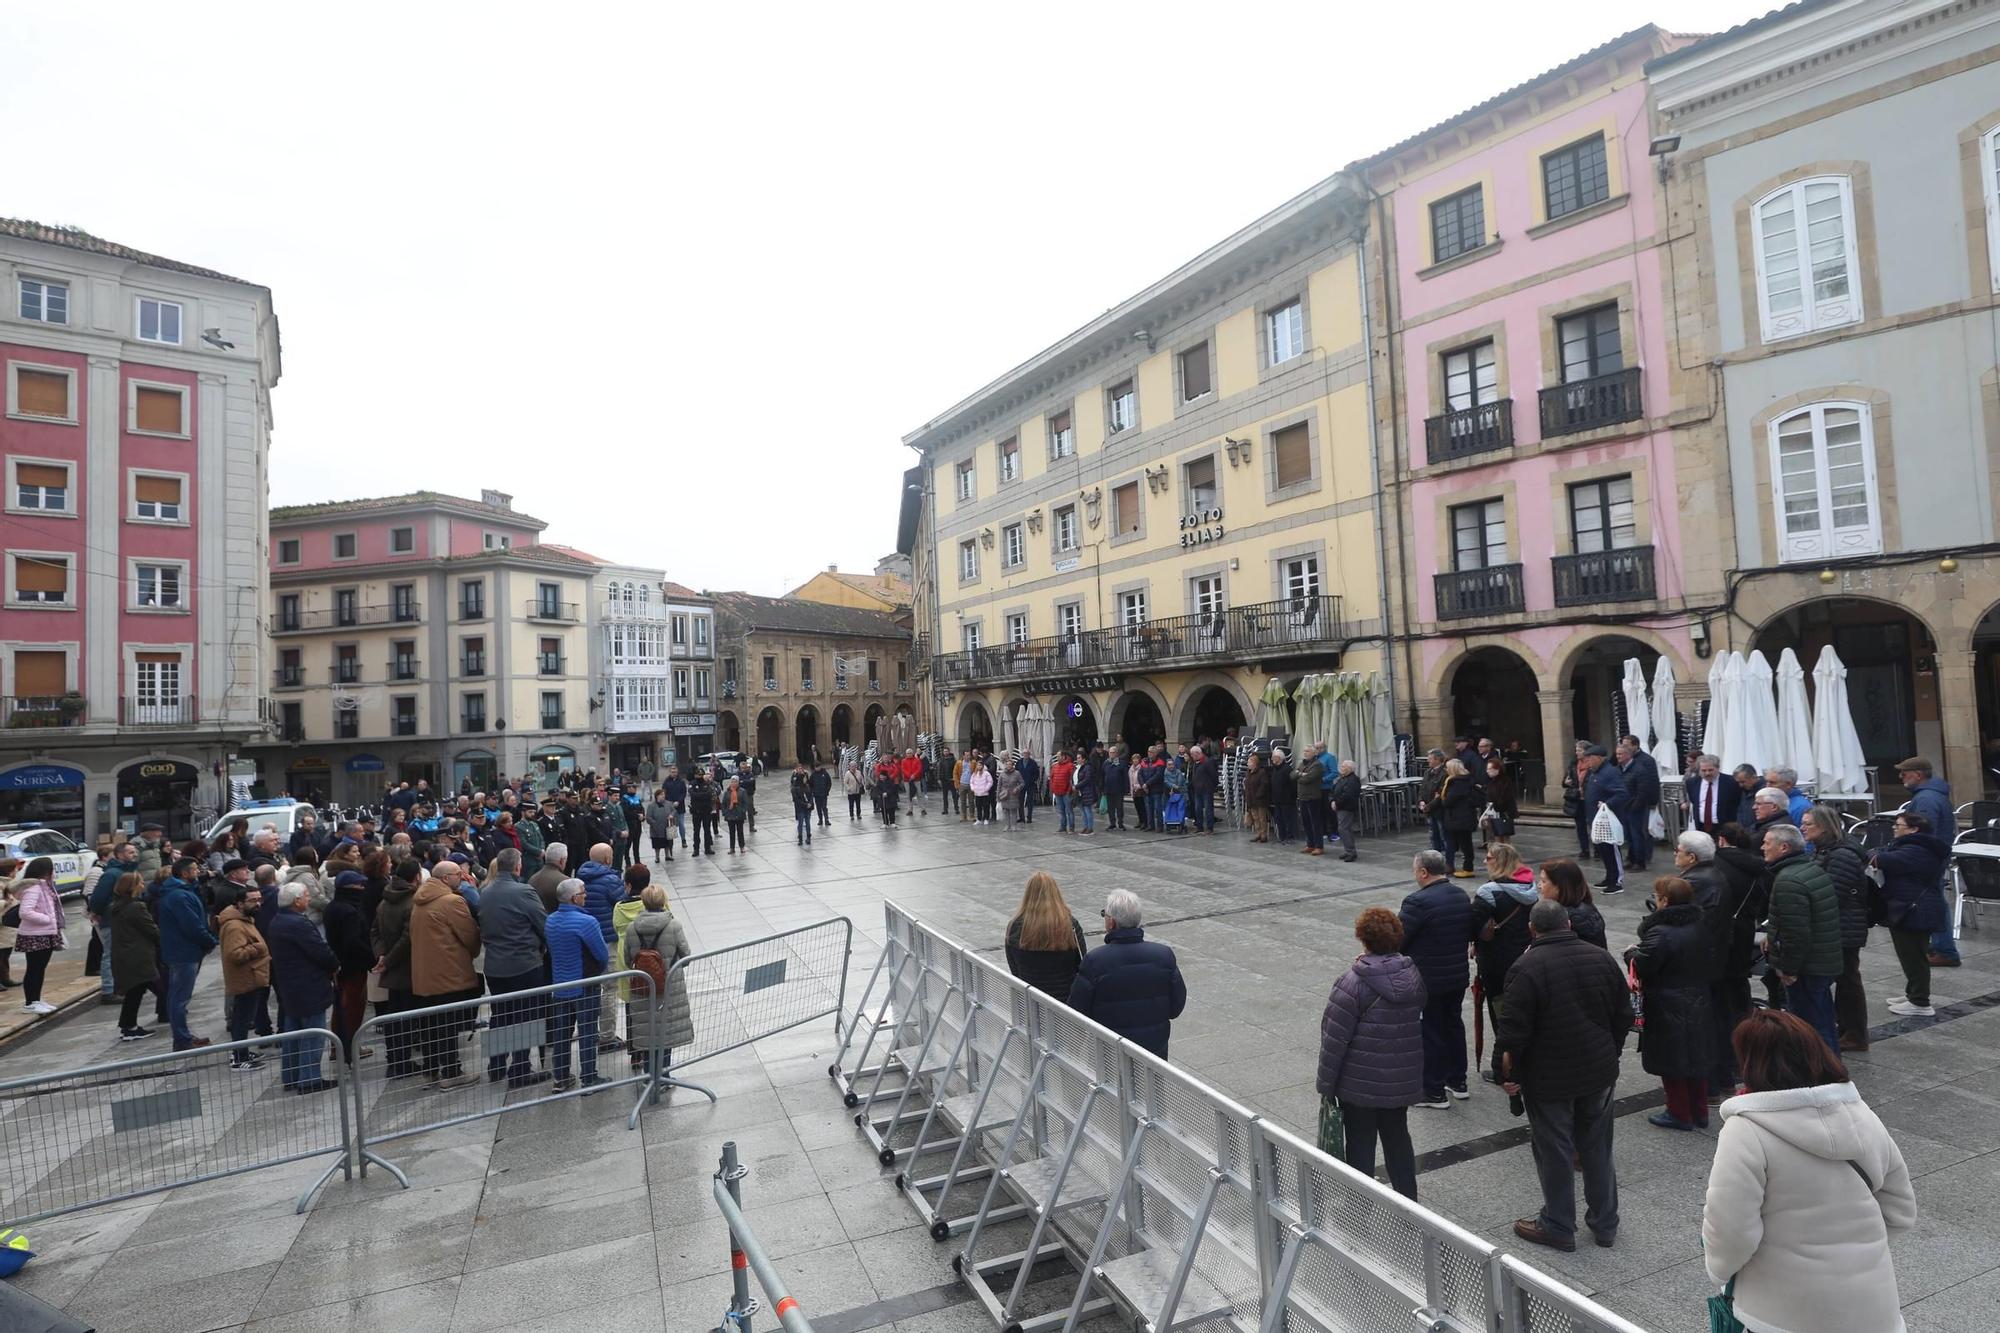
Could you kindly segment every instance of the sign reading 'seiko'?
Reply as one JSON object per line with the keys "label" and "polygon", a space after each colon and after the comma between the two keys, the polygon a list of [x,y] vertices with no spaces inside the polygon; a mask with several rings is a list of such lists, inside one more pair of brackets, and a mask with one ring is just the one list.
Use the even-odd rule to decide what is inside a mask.
{"label": "sign reading 'seiko'", "polygon": [[1183,549],[1221,541],[1225,535],[1222,507],[1215,506],[1184,515],[1179,521],[1179,544]]}

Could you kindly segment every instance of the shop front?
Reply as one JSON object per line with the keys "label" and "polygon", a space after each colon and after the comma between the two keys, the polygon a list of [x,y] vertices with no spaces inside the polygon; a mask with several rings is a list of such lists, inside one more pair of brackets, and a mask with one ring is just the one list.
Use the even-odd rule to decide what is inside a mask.
{"label": "shop front", "polygon": [[458,752],[453,758],[451,785],[453,791],[463,793],[492,790],[497,784],[498,767],[495,754],[491,750],[471,749]]}
{"label": "shop front", "polygon": [[181,843],[193,835],[192,806],[200,771],[195,765],[175,760],[155,758],[128,765],[118,773],[116,793],[119,829],[129,835],[150,824],[159,824],[170,842]]}
{"label": "shop front", "polygon": [[716,734],[719,724],[719,714],[710,712],[681,712],[670,714],[669,723],[672,731],[671,750],[660,758],[662,769],[669,764],[686,765],[716,750]]}
{"label": "shop front", "polygon": [[348,757],[343,763],[344,787],[342,802],[349,805],[374,805],[384,799],[387,765],[381,757],[372,753],[358,753]]}
{"label": "shop front", "polygon": [[[562,774],[574,770],[577,766],[574,749],[561,746],[544,746],[533,751],[530,756],[530,770],[534,777],[536,789],[540,791],[555,790]],[[475,780],[475,788],[483,784]],[[489,778],[485,785],[492,785]]]}
{"label": "shop front", "polygon": [[329,761],[323,756],[301,755],[288,758],[284,779],[284,794],[317,806],[326,804],[330,798],[332,787],[332,770]]}
{"label": "shop front", "polygon": [[59,831],[79,842],[85,841],[84,794],[84,776],[81,770],[64,764],[37,763],[24,765],[0,771],[0,825],[39,824]]}

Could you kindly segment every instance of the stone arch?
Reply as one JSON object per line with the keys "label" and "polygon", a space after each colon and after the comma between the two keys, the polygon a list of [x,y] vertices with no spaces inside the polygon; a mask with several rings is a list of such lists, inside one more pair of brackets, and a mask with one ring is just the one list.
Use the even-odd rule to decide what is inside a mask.
{"label": "stone arch", "polygon": [[757,717],[755,743],[755,755],[766,763],[768,768],[780,765],[786,729],[786,718],[783,710],[772,704],[761,710]]}
{"label": "stone arch", "polygon": [[1125,730],[1125,720],[1134,696],[1143,696],[1151,701],[1158,714],[1162,730],[1168,735],[1167,720],[1173,716],[1173,706],[1150,677],[1129,677],[1122,690],[1103,712],[1106,719],[1105,737],[1107,741],[1113,736],[1123,737]]}
{"label": "stone arch", "polygon": [[794,720],[794,740],[796,756],[800,761],[810,764],[819,757],[820,745],[819,714],[816,706],[809,704],[799,707]]}
{"label": "stone arch", "polygon": [[740,751],[742,739],[741,721],[733,710],[724,710],[718,714],[716,737],[719,748],[726,751]]}
{"label": "stone arch", "polygon": [[877,725],[880,719],[885,716],[885,710],[879,705],[870,705],[865,713],[862,735],[857,739],[857,743],[864,748],[877,739]]}
{"label": "stone arch", "polygon": [[961,750],[974,745],[983,750],[990,751],[995,747],[997,737],[996,724],[992,713],[982,698],[971,695],[960,705],[952,734],[946,737],[947,742]]}
{"label": "stone arch", "polygon": [[[1640,625],[1618,624],[1592,628],[1577,634],[1565,641],[1551,671],[1540,675],[1544,689],[1565,689],[1579,659],[1596,644],[1607,638],[1627,638],[1635,640],[1672,662],[1677,682],[1685,682],[1695,678],[1694,664],[1688,657],[1684,644],[1676,644],[1661,633]],[[1705,680],[1707,667],[1704,663],[1699,676]]]}
{"label": "stone arch", "polygon": [[835,706],[830,717],[830,738],[833,746],[838,747],[855,743],[853,731],[853,711],[850,705],[843,703]]}
{"label": "stone arch", "polygon": [[1200,671],[1192,674],[1184,684],[1171,711],[1167,714],[1169,739],[1187,740],[1196,707],[1201,696],[1210,688],[1222,688],[1233,696],[1247,723],[1255,717],[1255,705],[1238,679],[1225,673],[1214,671]]}
{"label": "stone arch", "polygon": [[[1879,596],[1849,596],[1830,588],[1826,595],[1798,597],[1789,604],[1770,608],[1744,646],[1744,651],[1759,650],[1775,667],[1785,647],[1793,647],[1807,672],[1809,698],[1817,698],[1811,671],[1824,645],[1833,643],[1848,671],[1847,685],[1859,738],[1878,784],[1893,782],[1889,766],[1908,754],[1923,753],[1934,758],[1957,747],[1958,755],[1945,761],[1968,783],[1979,773],[1977,746],[1970,743],[1973,725],[1955,734],[1945,732],[1945,693],[1971,683],[1957,673],[1970,662],[1941,652],[1937,626],[1907,599],[1895,602]],[[1940,697],[1938,718],[1920,716],[1921,674],[1928,657]],[[1933,603],[1928,609],[1953,619],[1951,606]]]}
{"label": "stone arch", "polygon": [[1553,678],[1541,656],[1517,636],[1509,634],[1483,634],[1459,640],[1458,652],[1444,656],[1430,669],[1426,679],[1425,697],[1448,700],[1458,671],[1474,653],[1491,648],[1502,649],[1520,659],[1543,685]]}

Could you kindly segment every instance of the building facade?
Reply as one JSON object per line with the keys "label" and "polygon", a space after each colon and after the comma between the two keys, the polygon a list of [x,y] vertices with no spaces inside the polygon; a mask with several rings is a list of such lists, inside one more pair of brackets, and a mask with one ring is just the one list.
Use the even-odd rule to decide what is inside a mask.
{"label": "building facade", "polygon": [[1007,722],[1034,699],[1057,713],[1061,739],[1192,739],[1250,725],[1268,683],[1326,670],[1387,670],[1370,368],[1358,234],[1366,204],[1348,176],[1317,185],[904,437],[921,461],[907,482],[898,546],[916,565],[915,629],[924,653],[930,726],[958,745],[1006,743]]}
{"label": "building facade", "polygon": [[720,655],[721,701],[715,735],[720,750],[750,750],[771,767],[817,756],[831,762],[841,745],[866,745],[884,714],[915,713],[915,684],[909,658],[911,639],[908,617],[789,598],[767,598],[733,591],[713,595]]}
{"label": "building facade", "polygon": [[668,601],[668,644],[671,663],[670,700],[671,753],[663,762],[697,759],[715,750],[722,690],[717,672],[718,640],[713,598],[670,581],[665,586]]}
{"label": "building facade", "polygon": [[488,490],[477,501],[433,492],[275,509],[270,513],[270,687],[279,740],[256,754],[263,790],[350,804],[375,801],[386,783],[423,778],[448,788],[491,786],[497,776],[535,773],[548,782],[557,771],[595,762],[602,733],[594,718],[586,606],[601,564],[575,553],[536,544],[544,523],[513,509],[510,495]]}
{"label": "building facade", "polygon": [[269,290],[222,274],[116,245],[77,230],[0,220],[0,366],[5,375],[0,457],[4,459],[4,600],[0,602],[0,823],[38,820],[84,840],[158,820],[172,837],[187,837],[197,819],[223,808],[231,758],[264,731],[265,646],[260,617],[267,580],[264,543],[272,389],[281,374],[278,328]]}
{"label": "building facade", "polygon": [[1688,577],[1715,649],[1796,650],[1808,669],[1829,642],[1843,659],[1865,756],[1880,767],[1917,752],[1939,759],[1961,800],[1987,788],[2000,728],[2000,542],[1994,507],[2000,480],[2000,53],[2000,14],[1991,5],[1825,0],[1795,5],[1653,60],[1648,71],[1670,186],[1679,364],[1699,368],[1673,448],[1689,473],[1683,491]]}
{"label": "building facade", "polygon": [[592,653],[593,713],[600,719],[605,740],[601,764],[630,773],[660,762],[670,746],[671,691],[674,669],[669,656],[669,611],[664,592],[664,571],[627,566],[605,565],[600,568],[593,589],[593,617],[590,639]]}
{"label": "building facade", "polygon": [[830,565],[804,584],[784,594],[788,598],[890,613],[907,609],[911,603],[911,591],[907,572],[896,572],[901,568],[900,557],[885,557],[874,574],[860,575],[841,572],[836,565]]}

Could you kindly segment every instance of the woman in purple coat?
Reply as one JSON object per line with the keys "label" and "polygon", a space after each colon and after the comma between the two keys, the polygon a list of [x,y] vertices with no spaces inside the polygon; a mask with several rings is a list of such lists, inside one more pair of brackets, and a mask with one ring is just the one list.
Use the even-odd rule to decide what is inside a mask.
{"label": "woman in purple coat", "polygon": [[1323,1100],[1322,1125],[1327,1123],[1328,1102],[1338,1105],[1343,1130],[1345,1162],[1365,1175],[1374,1176],[1376,1141],[1380,1139],[1391,1186],[1412,1200],[1417,1197],[1415,1156],[1407,1122],[1407,1109],[1422,1098],[1423,1057],[1420,1018],[1427,990],[1414,961],[1401,953],[1404,928],[1395,912],[1377,907],[1362,911],[1354,929],[1365,950],[1334,984],[1323,1015],[1317,1087]]}

